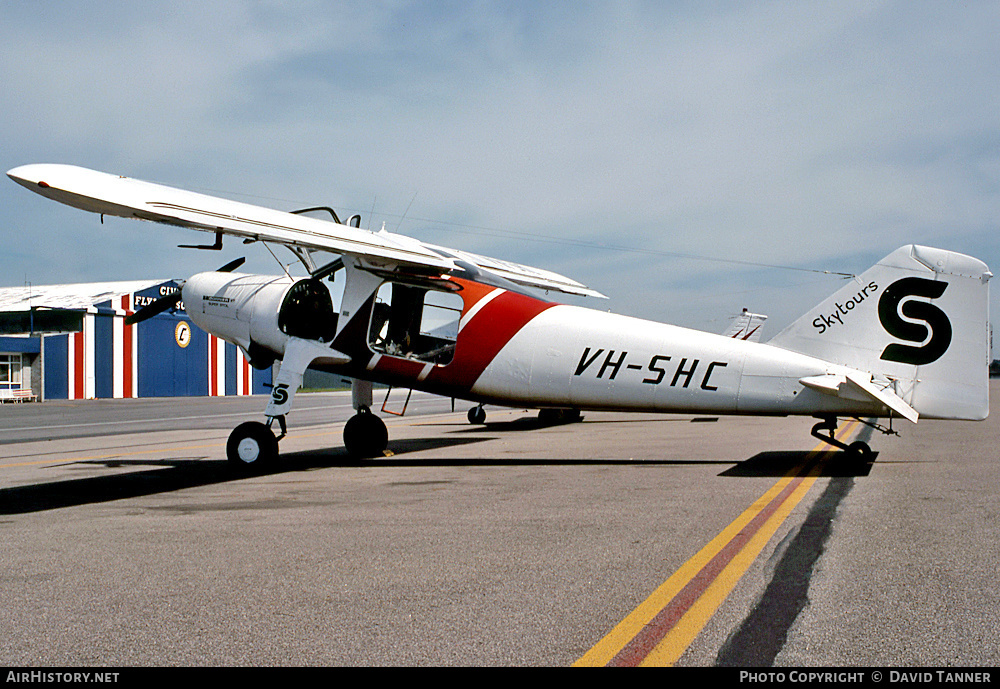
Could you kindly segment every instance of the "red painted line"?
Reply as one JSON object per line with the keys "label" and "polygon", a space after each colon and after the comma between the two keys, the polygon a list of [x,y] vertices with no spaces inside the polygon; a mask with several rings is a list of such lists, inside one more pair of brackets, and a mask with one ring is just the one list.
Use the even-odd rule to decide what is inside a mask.
{"label": "red painted line", "polygon": [[754,536],[807,477],[800,475],[789,483],[785,488],[706,564],[690,582],[608,663],[607,667],[634,667],[639,665],[680,620],[683,616],[702,595],[731,561]]}
{"label": "red painted line", "polygon": [[239,355],[242,364],[243,374],[243,395],[251,395],[251,389],[252,373],[249,361],[241,355]]}

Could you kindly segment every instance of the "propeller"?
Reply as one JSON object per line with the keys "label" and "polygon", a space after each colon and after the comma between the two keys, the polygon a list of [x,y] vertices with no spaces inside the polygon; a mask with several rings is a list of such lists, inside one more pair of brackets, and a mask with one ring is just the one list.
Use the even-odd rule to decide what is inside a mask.
{"label": "propeller", "polygon": [[[175,307],[182,299],[182,290],[180,287],[177,291],[160,298],[153,302],[143,307],[133,314],[126,317],[124,321],[126,325],[132,325],[146,320],[171,308]],[[245,262],[245,258],[241,257],[230,262],[215,271],[218,272],[227,273],[234,271]],[[183,287],[183,280],[180,286]]]}
{"label": "propeller", "polygon": [[242,266],[245,261],[245,257],[241,257],[234,260],[226,264],[220,268],[215,271],[225,273],[231,272]]}

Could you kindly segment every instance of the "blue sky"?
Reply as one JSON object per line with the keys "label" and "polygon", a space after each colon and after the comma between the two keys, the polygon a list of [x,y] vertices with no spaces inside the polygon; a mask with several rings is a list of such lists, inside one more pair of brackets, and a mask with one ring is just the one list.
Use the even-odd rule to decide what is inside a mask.
{"label": "blue sky", "polygon": [[[711,330],[720,330],[744,306],[770,315],[769,335],[839,287],[838,279],[807,270],[860,272],[902,244],[919,243],[970,253],[1000,268],[1000,116],[1000,4],[993,2],[385,2],[231,2],[8,3],[0,19],[0,160],[5,169],[37,161],[70,163],[285,209],[324,204],[363,215],[365,226],[386,228],[438,243],[562,272],[612,297],[584,305]],[[54,204],[4,179],[0,183],[0,284],[13,285],[186,276],[246,254],[250,271],[276,272],[277,266],[265,249],[232,244],[220,254],[175,248],[210,237],[159,225],[98,217]]]}

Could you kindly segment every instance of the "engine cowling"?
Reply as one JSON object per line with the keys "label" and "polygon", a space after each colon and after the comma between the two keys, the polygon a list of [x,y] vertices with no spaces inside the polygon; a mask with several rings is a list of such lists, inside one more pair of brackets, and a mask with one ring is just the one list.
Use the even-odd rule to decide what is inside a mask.
{"label": "engine cowling", "polygon": [[281,277],[217,272],[204,272],[191,277],[183,286],[183,296],[189,316],[201,328],[241,347],[256,367],[264,368],[283,355],[288,338],[292,336],[327,343],[335,337],[338,318],[329,290],[320,279],[306,278],[295,281],[285,275]]}
{"label": "engine cowling", "polygon": [[184,283],[183,297],[188,314],[194,323],[204,330],[240,346],[251,358],[252,363],[259,363],[255,359],[267,358],[266,351],[280,358],[288,337],[278,326],[279,311],[293,281],[285,276],[270,276],[233,273],[206,272],[194,275]]}

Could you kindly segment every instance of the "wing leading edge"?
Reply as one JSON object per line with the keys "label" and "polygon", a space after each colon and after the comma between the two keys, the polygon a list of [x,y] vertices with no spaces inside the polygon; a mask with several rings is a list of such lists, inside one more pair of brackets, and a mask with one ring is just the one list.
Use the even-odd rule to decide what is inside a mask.
{"label": "wing leading edge", "polygon": [[383,231],[373,232],[317,218],[267,208],[69,165],[55,164],[33,164],[14,168],[7,173],[13,180],[38,194],[76,208],[105,215],[146,220],[202,231],[226,234],[249,240],[279,243],[293,248],[356,256],[383,268],[390,264],[449,272],[460,268],[455,259],[466,261],[518,284],[586,296],[604,296],[577,282],[552,272],[449,249],[443,250],[406,236]]}

